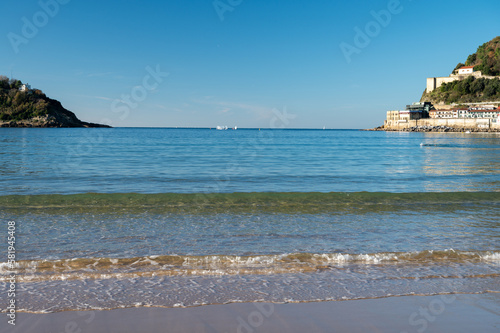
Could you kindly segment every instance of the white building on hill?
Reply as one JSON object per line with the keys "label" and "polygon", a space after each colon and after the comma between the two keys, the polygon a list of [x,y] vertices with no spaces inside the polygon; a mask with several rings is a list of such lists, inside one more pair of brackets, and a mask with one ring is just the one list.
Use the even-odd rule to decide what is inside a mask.
{"label": "white building on hill", "polygon": [[20,88],[18,89],[21,91],[27,91],[31,90],[31,86],[28,84],[22,84]]}
{"label": "white building on hill", "polygon": [[474,66],[464,66],[460,68],[459,67],[458,74],[460,75],[473,74],[474,70]]}

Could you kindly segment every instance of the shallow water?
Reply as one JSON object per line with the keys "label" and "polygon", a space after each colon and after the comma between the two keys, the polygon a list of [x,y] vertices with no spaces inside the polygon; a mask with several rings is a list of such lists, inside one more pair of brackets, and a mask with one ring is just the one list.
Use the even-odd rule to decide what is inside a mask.
{"label": "shallow water", "polygon": [[[360,131],[257,130],[226,131],[177,129],[0,129],[0,217],[7,237],[7,221],[16,222],[16,270],[18,310],[37,312],[141,306],[190,306],[231,302],[264,301],[271,302],[337,300],[420,294],[500,292],[500,233],[500,137],[493,134],[364,132]],[[9,270],[5,262],[0,267],[0,301],[6,302]]]}

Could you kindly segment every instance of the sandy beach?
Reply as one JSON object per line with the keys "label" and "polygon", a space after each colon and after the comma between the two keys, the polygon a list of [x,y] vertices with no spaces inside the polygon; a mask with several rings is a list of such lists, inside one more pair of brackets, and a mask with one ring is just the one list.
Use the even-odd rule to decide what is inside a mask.
{"label": "sandy beach", "polygon": [[0,324],[0,332],[21,333],[35,332],[40,333],[82,332],[103,333],[118,332],[122,333],[135,332],[262,332],[432,332],[498,332],[500,328],[500,293],[488,293],[486,294],[471,294],[391,297],[387,298],[344,301],[278,304],[264,303],[250,303],[204,306],[191,308],[136,308],[105,311],[72,311],[44,314],[19,313],[16,322],[16,326],[9,325],[5,317]]}

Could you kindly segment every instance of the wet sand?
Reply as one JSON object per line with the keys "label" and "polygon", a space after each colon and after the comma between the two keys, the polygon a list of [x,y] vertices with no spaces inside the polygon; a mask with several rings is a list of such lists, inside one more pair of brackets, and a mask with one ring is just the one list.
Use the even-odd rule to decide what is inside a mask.
{"label": "wet sand", "polygon": [[63,333],[158,332],[235,332],[239,333],[268,332],[285,332],[289,333],[316,332],[478,332],[500,332],[500,292],[475,295],[467,294],[457,295],[411,296],[345,301],[279,304],[261,303],[250,303],[204,306],[191,308],[136,308],[105,311],[70,311],[47,314],[18,313],[15,326],[9,325],[7,315],[3,314],[0,323],[0,332],[19,333]]}

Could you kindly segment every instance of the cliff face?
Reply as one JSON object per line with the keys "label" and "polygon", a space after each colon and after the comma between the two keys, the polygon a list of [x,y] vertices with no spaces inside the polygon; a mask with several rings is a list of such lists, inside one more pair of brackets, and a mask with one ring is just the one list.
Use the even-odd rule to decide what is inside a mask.
{"label": "cliff face", "polygon": [[59,101],[49,98],[39,90],[31,90],[21,91],[22,83],[18,80],[10,80],[5,77],[0,77],[0,127],[110,127],[110,126],[85,122],[78,119],[74,113],[64,108]]}

